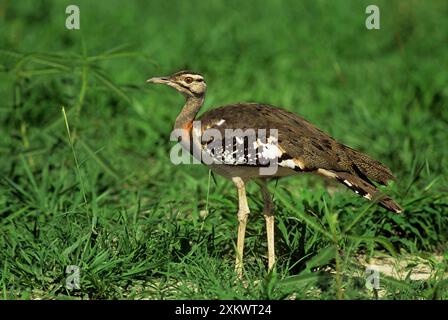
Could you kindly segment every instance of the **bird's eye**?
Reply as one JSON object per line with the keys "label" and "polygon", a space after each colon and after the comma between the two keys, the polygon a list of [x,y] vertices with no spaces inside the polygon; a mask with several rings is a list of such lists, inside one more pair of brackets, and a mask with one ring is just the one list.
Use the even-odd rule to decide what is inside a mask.
{"label": "bird's eye", "polygon": [[187,77],[183,80],[188,84],[189,84],[193,82],[193,78],[191,77]]}

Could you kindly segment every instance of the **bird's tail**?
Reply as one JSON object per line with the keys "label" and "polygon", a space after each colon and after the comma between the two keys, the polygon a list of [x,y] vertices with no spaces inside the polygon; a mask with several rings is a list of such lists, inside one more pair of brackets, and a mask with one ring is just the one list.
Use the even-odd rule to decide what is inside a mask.
{"label": "bird's tail", "polygon": [[403,210],[394,200],[378,191],[375,186],[365,181],[359,177],[355,175],[351,174],[347,172],[339,172],[328,170],[324,170],[331,174],[323,174],[334,178],[352,190],[357,194],[369,200],[378,202],[379,205],[392,212],[397,213],[401,213]]}

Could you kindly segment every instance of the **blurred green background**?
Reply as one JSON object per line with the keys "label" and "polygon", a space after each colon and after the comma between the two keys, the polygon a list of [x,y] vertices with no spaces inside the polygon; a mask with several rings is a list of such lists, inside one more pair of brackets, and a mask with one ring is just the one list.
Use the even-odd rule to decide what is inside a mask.
{"label": "blurred green background", "polygon": [[[257,299],[372,299],[447,298],[448,170],[448,22],[447,1],[374,1],[380,7],[381,30],[367,30],[365,9],[372,1],[117,1],[79,1],[81,29],[65,29],[66,10],[71,1],[1,1],[0,10],[0,290],[2,299],[60,298]],[[266,274],[266,242],[261,200],[256,186],[249,186],[251,212],[246,243],[246,283],[237,282],[233,271],[237,200],[233,185],[221,178],[211,179],[204,166],[174,166],[169,159],[171,129],[184,99],[172,89],[145,85],[145,78],[170,74],[184,68],[203,73],[209,86],[203,110],[230,103],[249,101],[269,103],[298,113],[343,143],[367,153],[389,166],[399,179],[386,191],[407,210],[396,216],[316,177],[292,177],[271,185],[276,205],[276,248],[279,259],[275,273]],[[370,291],[365,288],[365,270],[356,260],[361,256],[367,259],[384,255],[405,262],[404,276],[400,279],[385,275],[381,279],[381,290]],[[69,264],[81,267],[80,289],[67,290],[65,269]],[[429,267],[426,279],[415,280],[411,276],[422,261]],[[65,107],[67,124],[61,108]]]}

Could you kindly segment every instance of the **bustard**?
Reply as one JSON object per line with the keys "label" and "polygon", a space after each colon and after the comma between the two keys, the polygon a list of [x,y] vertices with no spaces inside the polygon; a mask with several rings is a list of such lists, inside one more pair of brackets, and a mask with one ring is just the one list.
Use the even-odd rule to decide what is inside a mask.
{"label": "bustard", "polygon": [[[214,161],[207,163],[213,171],[233,181],[238,191],[239,207],[237,215],[239,221],[236,254],[236,274],[241,278],[243,271],[243,254],[246,225],[249,212],[245,188],[246,183],[252,179],[259,183],[264,203],[263,213],[266,221],[268,250],[268,269],[272,269],[275,263],[274,242],[274,222],[273,203],[266,184],[268,178],[285,176],[305,172],[311,172],[340,182],[357,194],[377,203],[390,211],[398,213],[402,211],[399,205],[390,198],[380,193],[372,181],[384,185],[390,180],[395,178],[390,170],[386,166],[364,154],[340,143],[298,115],[270,105],[253,103],[241,103],[223,106],[209,111],[197,119],[197,114],[203,104],[207,87],[203,76],[198,73],[187,71],[182,71],[166,77],[156,77],[146,80],[150,83],[165,84],[177,90],[186,98],[186,102],[175,122],[174,129],[180,132],[179,139],[184,147],[197,158],[206,155]],[[278,169],[271,175],[262,173],[261,169],[266,167],[266,160],[275,160]],[[249,134],[242,136],[234,136],[230,139],[225,139],[227,130],[241,129]],[[257,133],[261,130],[271,130],[276,129],[276,136],[268,136],[262,142]],[[210,129],[220,134],[204,139]],[[195,146],[200,151],[199,155],[193,151]],[[237,155],[236,150],[242,150],[242,154]],[[200,121],[199,126],[195,126],[196,121]]]}

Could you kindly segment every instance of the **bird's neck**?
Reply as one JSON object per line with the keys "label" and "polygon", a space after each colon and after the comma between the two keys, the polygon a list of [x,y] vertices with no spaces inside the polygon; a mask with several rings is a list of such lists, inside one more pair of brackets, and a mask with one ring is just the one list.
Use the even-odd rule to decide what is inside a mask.
{"label": "bird's neck", "polygon": [[191,127],[191,125],[194,120],[204,101],[204,96],[200,96],[202,97],[188,97],[184,106],[181,112],[176,119],[174,129],[183,129]]}

